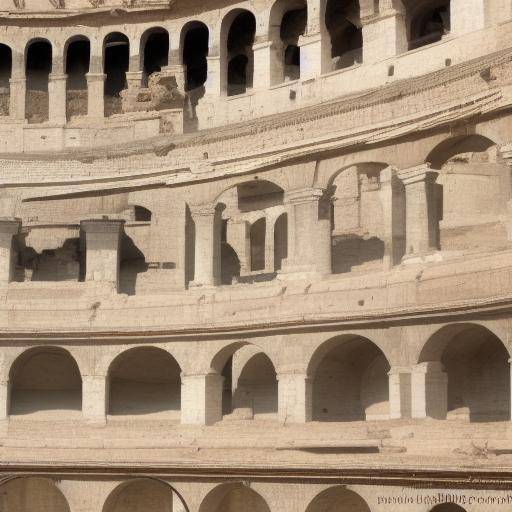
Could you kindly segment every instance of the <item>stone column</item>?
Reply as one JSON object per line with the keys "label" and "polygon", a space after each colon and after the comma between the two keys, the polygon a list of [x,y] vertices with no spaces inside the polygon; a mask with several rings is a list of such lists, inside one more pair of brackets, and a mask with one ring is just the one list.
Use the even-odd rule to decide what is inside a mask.
{"label": "stone column", "polygon": [[265,273],[273,273],[275,268],[275,256],[274,231],[276,219],[272,216],[267,216],[266,219],[265,249]]}
{"label": "stone column", "polygon": [[120,250],[121,234],[122,236],[125,221],[121,220],[109,220],[96,219],[92,220],[86,220],[81,222],[81,230],[85,233],[86,255],[86,282],[95,284],[95,292],[108,294],[117,292],[119,284]]}
{"label": "stone column", "polygon": [[106,76],[104,73],[89,73],[86,75],[88,91],[88,117],[103,118],[105,114],[104,91]]}
{"label": "stone column", "polygon": [[408,367],[401,367],[393,366],[388,373],[389,383],[389,401],[390,419],[401,419],[410,418],[412,413],[411,408],[411,369]]}
{"label": "stone column", "polygon": [[188,286],[197,287],[208,287],[220,284],[221,270],[221,235],[222,221],[221,214],[216,205],[210,204],[204,205],[191,205],[190,210],[195,226],[195,252],[194,281]]}
{"label": "stone column", "polygon": [[460,35],[485,28],[486,22],[486,0],[451,0],[450,5],[450,17],[451,33],[455,35]]}
{"label": "stone column", "polygon": [[9,82],[10,84],[10,96],[9,113],[12,118],[21,121],[25,121],[26,117],[26,105],[27,83],[26,78],[19,77],[17,78],[11,78]]}
{"label": "stone column", "polygon": [[217,422],[222,420],[222,401],[223,383],[224,379],[219,373],[206,373],[208,374],[188,375],[182,374],[181,411],[181,423],[192,425],[212,425]]}
{"label": "stone column", "polygon": [[15,259],[16,253],[13,247],[13,238],[20,232],[21,224],[21,220],[13,218],[0,218],[0,289],[6,290],[13,277],[15,265]]}
{"label": "stone column", "polygon": [[293,191],[286,194],[285,202],[287,203],[289,212],[289,255],[284,273],[292,273],[297,275],[304,274],[326,275],[332,273],[331,252],[331,226],[330,203],[323,189],[302,189]]}
{"label": "stone column", "polygon": [[282,62],[280,63],[277,55],[277,51],[275,45],[272,41],[264,41],[262,42],[258,42],[253,45],[254,65],[254,74],[253,89],[267,89],[276,84],[280,83],[282,80]]}
{"label": "stone column", "polygon": [[106,418],[108,407],[108,379],[107,375],[82,375],[82,411],[84,419],[89,423],[102,425],[106,423]]}
{"label": "stone column", "polygon": [[279,422],[283,424],[296,423],[305,423],[312,420],[312,381],[307,374],[290,372],[292,373],[280,373],[277,375],[278,383],[278,416]]}
{"label": "stone column", "polygon": [[135,88],[139,88],[142,86],[142,82],[143,72],[141,71],[127,71],[126,74],[126,79],[127,87],[128,89]]}
{"label": "stone column", "polygon": [[239,257],[240,263],[240,275],[248,275],[251,271],[251,258],[250,235],[250,222],[240,219],[232,218],[228,221],[227,232],[227,241],[233,248]]}
{"label": "stone column", "polygon": [[207,58],[207,67],[208,65],[207,79],[205,85],[205,95],[213,97],[220,97],[227,89],[227,84],[223,84],[221,66],[221,60],[220,55],[208,55]]}
{"label": "stone column", "polygon": [[405,13],[392,9],[376,16],[369,16],[363,19],[363,63],[368,64],[375,63],[400,54],[407,52],[408,48],[407,32],[405,20]]}
{"label": "stone column", "polygon": [[448,406],[447,407],[448,378],[440,361],[421,363],[413,367],[411,378],[411,386],[412,418],[424,418],[429,417],[437,419],[446,419]]}
{"label": "stone column", "polygon": [[66,118],[67,88],[67,75],[63,73],[59,74],[50,74],[49,77],[48,87],[49,99],[49,123],[65,124],[67,120]]}
{"label": "stone column", "polygon": [[310,0],[307,2],[308,16],[308,20],[306,33],[299,38],[301,74],[301,79],[306,80],[314,78],[319,76],[323,73],[331,71],[330,38],[325,23],[325,16],[326,0]]}
{"label": "stone column", "polygon": [[6,381],[0,381],[0,425],[7,422],[9,418],[10,404],[10,384],[8,380]]}
{"label": "stone column", "polygon": [[412,168],[399,171],[398,176],[405,186],[406,204],[406,250],[405,259],[412,261],[421,261],[426,256],[438,250],[438,215],[434,187],[439,172],[430,170],[428,163]]}

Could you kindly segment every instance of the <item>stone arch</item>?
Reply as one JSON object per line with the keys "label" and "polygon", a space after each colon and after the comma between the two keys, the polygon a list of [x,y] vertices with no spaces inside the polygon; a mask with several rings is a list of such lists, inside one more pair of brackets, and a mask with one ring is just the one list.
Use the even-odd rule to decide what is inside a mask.
{"label": "stone arch", "polygon": [[414,49],[440,41],[446,35],[451,31],[450,8],[451,0],[424,0],[419,2],[407,2],[406,19],[409,44],[409,49]]}
{"label": "stone arch", "polygon": [[501,250],[508,245],[508,228],[503,218],[508,210],[508,204],[511,198],[512,183],[508,167],[500,158],[497,145],[485,136],[475,134],[450,138],[442,142],[432,149],[426,160],[438,174],[434,188],[435,210],[437,214],[440,248],[444,251],[455,252]]}
{"label": "stone arch", "polygon": [[25,511],[44,510],[55,512],[70,512],[70,507],[66,498],[53,481],[49,479],[36,477],[15,477],[0,485],[0,491],[3,499],[2,503],[6,510],[21,510]]}
{"label": "stone arch", "polygon": [[152,73],[161,71],[169,62],[170,37],[167,29],[158,26],[147,29],[142,35],[140,39],[140,46],[139,55],[141,60],[140,64],[140,68],[143,72],[142,81],[142,86],[147,86],[149,77]]}
{"label": "stone arch", "polygon": [[247,341],[238,341],[229,344],[217,352],[212,359],[210,365],[211,371],[222,376],[224,380],[222,396],[222,415],[229,415],[238,418],[248,419],[257,418],[273,418],[277,413],[277,382],[275,365],[271,357],[260,347]]}
{"label": "stone arch", "polygon": [[270,509],[265,499],[259,493],[242,483],[226,483],[218,486],[209,492],[203,500],[199,508],[199,512],[237,512],[241,510],[245,512],[270,512]]}
{"label": "stone arch", "polygon": [[129,69],[130,53],[130,40],[126,34],[119,32],[111,32],[104,37],[103,44],[103,71],[106,76],[104,89],[105,95],[105,114],[107,117],[113,114],[117,114],[122,112],[120,92],[127,87],[126,74]]}
{"label": "stone arch", "polygon": [[510,420],[511,415],[510,392],[510,350],[500,338],[485,326],[472,323],[459,323],[444,326],[429,337],[419,353],[416,381],[418,387],[421,381],[421,392],[419,387],[413,393],[424,393],[425,415],[439,419],[451,418],[474,422],[487,421],[501,421]]}
{"label": "stone arch", "polygon": [[146,510],[151,510],[155,512],[172,512],[178,504],[187,512],[189,512],[189,508],[180,493],[172,486],[168,483],[155,478],[137,478],[119,484],[109,495],[106,500],[103,507],[102,512],[142,512]]}
{"label": "stone arch", "polygon": [[10,112],[10,80],[12,76],[13,62],[13,53],[12,48],[8,45],[0,42],[0,116],[7,116]]}
{"label": "stone arch", "polygon": [[200,21],[194,20],[188,22],[182,27],[180,35],[180,54],[182,64],[186,66],[186,73],[185,88],[188,92],[194,105],[197,105],[198,100],[204,95],[204,84],[206,83],[208,71],[208,63],[207,59],[211,42],[210,37],[211,32],[208,26]]}
{"label": "stone arch", "polygon": [[345,334],[327,340],[316,349],[309,362],[307,372],[312,381],[312,396],[313,418],[319,421],[349,421],[389,419],[389,398],[388,375],[390,368],[389,360],[382,348],[369,339],[358,335]]}
{"label": "stone arch", "polygon": [[343,69],[358,64],[362,63],[363,53],[363,42],[361,16],[360,14],[361,10],[358,0],[352,0],[345,2],[338,2],[335,0],[326,0],[325,17],[325,23],[330,41],[330,52],[331,70]]}
{"label": "stone arch", "polygon": [[87,75],[90,69],[91,51],[91,43],[89,38],[83,35],[74,35],[65,42],[63,55],[64,63],[64,71],[67,75],[66,90],[66,115],[68,120],[75,116],[81,115],[82,116],[88,114],[88,98]]}
{"label": "stone arch", "polygon": [[152,346],[141,346],[126,350],[117,355],[110,364],[107,377],[109,389],[108,413],[113,416],[132,416],[157,417],[173,420],[179,420],[181,407],[181,368],[176,359],[164,349]]}
{"label": "stone arch", "polygon": [[70,352],[64,348],[51,346],[35,347],[26,350],[16,358],[12,364],[9,372],[10,394],[10,415],[49,415],[53,417],[70,416],[79,416],[82,408],[82,379],[80,370],[76,360]]}
{"label": "stone arch", "polygon": [[454,503],[443,503],[437,505],[428,512],[466,512],[466,510],[462,507]]}
{"label": "stone arch", "polygon": [[229,96],[245,93],[253,85],[254,62],[253,47],[256,31],[256,16],[251,10],[247,9],[236,8],[227,13],[224,17],[221,24],[220,45],[221,79],[221,92]]}
{"label": "stone arch", "polygon": [[48,39],[42,38],[34,38],[28,42],[25,48],[25,69],[27,82],[26,101],[26,112],[27,118],[30,123],[39,123],[48,121],[49,117],[49,76],[53,69],[54,49],[52,44]]}
{"label": "stone arch", "polygon": [[289,80],[295,80],[300,78],[300,53],[299,38],[305,34],[307,25],[307,0],[276,0],[271,8],[269,18],[269,41],[273,42],[274,52],[271,65],[271,78],[270,83],[273,85]]}
{"label": "stone arch", "polygon": [[310,503],[305,512],[370,512],[370,508],[364,499],[360,495],[353,491],[348,489],[344,486],[335,486],[327,489],[318,494]]}

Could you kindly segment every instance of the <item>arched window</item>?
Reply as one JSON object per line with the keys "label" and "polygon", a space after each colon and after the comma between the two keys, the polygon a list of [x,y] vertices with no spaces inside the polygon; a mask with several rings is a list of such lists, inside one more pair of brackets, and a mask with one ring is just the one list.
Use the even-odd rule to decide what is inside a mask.
{"label": "arched window", "polygon": [[12,73],[12,51],[10,47],[0,43],[0,116],[5,115],[9,115],[10,89],[10,80]]}
{"label": "arched window", "polygon": [[438,0],[435,2],[427,2],[419,3],[418,7],[412,11],[412,15],[410,21],[410,26],[409,47],[411,50],[440,41],[443,37],[449,33],[451,28],[450,13],[450,0]]}
{"label": "arched window", "polygon": [[105,87],[105,112],[106,116],[122,112],[120,92],[126,88],[126,73],[129,68],[129,54],[130,50],[128,37],[123,34],[117,32],[109,34],[105,39],[104,46],[104,73],[106,74]]}
{"label": "arched window", "polygon": [[302,7],[287,11],[282,18],[280,36],[283,47],[284,71],[284,80],[295,80],[300,78],[300,55],[299,38],[305,33],[307,21],[307,5],[304,4]]}
{"label": "arched window", "polygon": [[26,104],[27,119],[31,123],[39,123],[47,121],[49,117],[49,105],[48,84],[49,78],[52,68],[52,45],[47,41],[40,40],[29,43],[26,54],[27,99]]}
{"label": "arched window", "polygon": [[166,66],[168,65],[169,47],[169,33],[164,28],[153,28],[146,32],[143,37],[141,43],[141,48],[143,56],[143,76],[142,85],[147,86],[149,77],[152,73],[159,72]]}
{"label": "arched window", "polygon": [[67,44],[65,71],[68,77],[67,82],[67,116],[68,120],[77,115],[86,115],[88,104],[87,81],[86,75],[89,71],[90,59],[90,43],[88,39],[84,38],[76,38]]}
{"label": "arched window", "polygon": [[184,26],[182,39],[183,57],[183,63],[186,67],[186,90],[190,92],[203,87],[207,79],[207,75],[208,67],[207,58],[209,51],[209,30],[207,26],[200,22],[192,22]]}

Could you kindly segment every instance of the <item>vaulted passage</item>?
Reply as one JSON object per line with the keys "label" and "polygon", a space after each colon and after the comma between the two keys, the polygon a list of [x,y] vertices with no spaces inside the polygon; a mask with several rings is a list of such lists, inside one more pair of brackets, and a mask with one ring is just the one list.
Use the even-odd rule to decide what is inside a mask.
{"label": "vaulted passage", "polygon": [[328,0],[326,8],[325,22],[330,38],[332,69],[335,70],[349,67],[362,62],[362,53],[363,43],[359,2],[356,0],[351,0],[344,2],[339,2],[336,0]]}
{"label": "vaulted passage", "polygon": [[0,486],[0,494],[2,498],[2,510],[13,512],[33,512],[40,511],[63,512],[70,512],[70,508],[65,497],[52,481],[43,478],[27,477],[12,480]]}
{"label": "vaulted passage", "polygon": [[451,28],[450,11],[450,0],[437,0],[435,1],[429,1],[417,2],[417,5],[411,5],[408,14],[410,19],[409,26],[409,46],[410,50],[440,41],[445,35],[449,34]]}
{"label": "vaulted passage", "polygon": [[27,92],[26,101],[26,106],[27,118],[30,123],[39,123],[47,121],[49,117],[49,101],[48,86],[49,76],[52,70],[52,45],[47,41],[35,41],[27,48],[26,63]]}
{"label": "vaulted passage", "polygon": [[156,480],[147,478],[130,481],[122,484],[113,491],[106,501],[102,512],[143,512],[147,511],[156,512],[185,512],[186,508],[181,498],[170,486],[163,482]]}
{"label": "vaulted passage", "polygon": [[114,416],[129,415],[162,417],[173,420],[179,420],[181,403],[181,388],[180,367],[174,358],[162,349],[150,347],[132,349],[119,355],[112,363],[109,372],[109,414]]}
{"label": "vaulted passage", "polygon": [[0,116],[4,116],[9,115],[10,87],[10,80],[12,73],[12,50],[6,45],[0,43]]}
{"label": "vaulted passage", "polygon": [[224,484],[214,489],[206,496],[199,509],[199,512],[271,512],[263,497],[245,485],[236,483],[238,484]]}
{"label": "vaulted passage", "polygon": [[87,82],[86,74],[89,72],[90,56],[90,43],[88,39],[83,38],[71,42],[68,46],[66,54],[66,64],[65,71],[68,76],[67,83],[67,119],[69,120],[75,116],[82,116],[88,114],[87,101],[88,103]]}
{"label": "vaulted passage", "polygon": [[370,508],[360,495],[352,491],[340,486],[327,489],[315,497],[306,510],[306,512],[370,512]]}
{"label": "vaulted passage", "polygon": [[29,350],[18,357],[11,369],[10,375],[11,389],[11,396],[10,415],[32,415],[69,418],[80,418],[82,405],[82,384],[80,372],[75,361],[69,353],[63,349],[50,347],[42,347]]}
{"label": "vaulted passage", "polygon": [[337,338],[329,341],[319,348],[312,359],[309,372],[313,379],[313,419],[319,421],[351,421],[387,419],[389,415],[388,374],[390,367],[386,357],[376,345],[369,340],[361,337],[353,337],[349,339],[343,338]]}
{"label": "vaulted passage", "polygon": [[184,28],[183,47],[183,63],[186,67],[186,90],[190,92],[202,87],[206,83],[208,66],[207,62],[209,37],[209,31],[206,25],[200,22],[191,22]]}
{"label": "vaulted passage", "polygon": [[129,40],[124,34],[118,33],[112,33],[107,36],[105,40],[104,53],[104,72],[106,76],[104,91],[105,91],[105,115],[108,116],[118,113],[122,111],[120,92],[126,88],[126,73],[129,68]]}
{"label": "vaulted passage", "polygon": [[307,21],[307,7],[304,2],[300,2],[293,6],[283,15],[280,30],[280,38],[282,46],[283,57],[283,74],[284,81],[291,80],[295,80],[300,78],[300,52],[299,39],[305,33]]}
{"label": "vaulted passage", "polygon": [[439,419],[457,419],[474,422],[508,421],[511,417],[510,404],[510,373],[509,354],[501,340],[482,326],[464,325],[447,326],[434,335],[426,344],[421,354],[420,362],[427,365],[425,388],[427,411],[427,415]]}
{"label": "vaulted passage", "polygon": [[169,34],[165,29],[161,28],[152,29],[144,35],[142,44],[143,58],[143,77],[142,82],[143,86],[147,86],[149,78],[152,73],[159,72],[166,66],[168,65],[169,47]]}

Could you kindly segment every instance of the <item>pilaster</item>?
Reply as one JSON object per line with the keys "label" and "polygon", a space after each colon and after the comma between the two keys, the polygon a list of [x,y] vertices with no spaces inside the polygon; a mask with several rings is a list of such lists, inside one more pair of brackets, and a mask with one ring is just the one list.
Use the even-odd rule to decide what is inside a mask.
{"label": "pilaster", "polygon": [[411,378],[412,418],[425,418],[446,419],[448,406],[447,403],[448,379],[441,362],[436,361],[421,363],[413,367]]}
{"label": "pilaster", "polygon": [[278,416],[279,422],[283,424],[297,423],[305,423],[312,420],[312,381],[306,373],[285,372],[277,374],[278,386]]}
{"label": "pilaster", "polygon": [[104,87],[106,76],[104,73],[89,73],[86,75],[88,92],[88,117],[103,118],[105,114],[104,97]]}
{"label": "pilaster", "polygon": [[82,412],[85,421],[92,424],[102,425],[106,424],[106,416],[108,408],[108,379],[107,375],[82,375]]}
{"label": "pilaster", "polygon": [[26,117],[26,105],[27,83],[26,78],[22,77],[12,78],[9,80],[10,86],[10,99],[9,112],[10,116],[16,120],[25,121]]}
{"label": "pilaster", "polygon": [[389,411],[390,419],[401,419],[410,418],[412,414],[411,385],[411,367],[401,367],[393,366],[388,373],[389,383]]}
{"label": "pilaster", "polygon": [[253,89],[267,89],[276,84],[282,82],[283,78],[283,59],[279,58],[278,51],[274,42],[270,41],[257,42],[253,45],[254,67],[254,74]]}
{"label": "pilaster", "polygon": [[64,124],[66,123],[66,107],[67,93],[66,89],[67,85],[67,74],[50,74],[49,77],[48,87],[49,97],[49,123]]}
{"label": "pilaster", "polygon": [[16,254],[13,245],[13,238],[20,232],[21,224],[21,220],[14,218],[0,218],[0,290],[6,290],[10,281],[12,280],[14,272]]}
{"label": "pilaster", "polygon": [[181,423],[192,425],[212,425],[222,420],[222,395],[224,378],[220,374],[214,373],[206,373],[208,374],[187,375],[182,373]]}
{"label": "pilaster", "polygon": [[450,5],[450,15],[451,33],[457,36],[485,28],[486,22],[486,0],[451,0]]}

